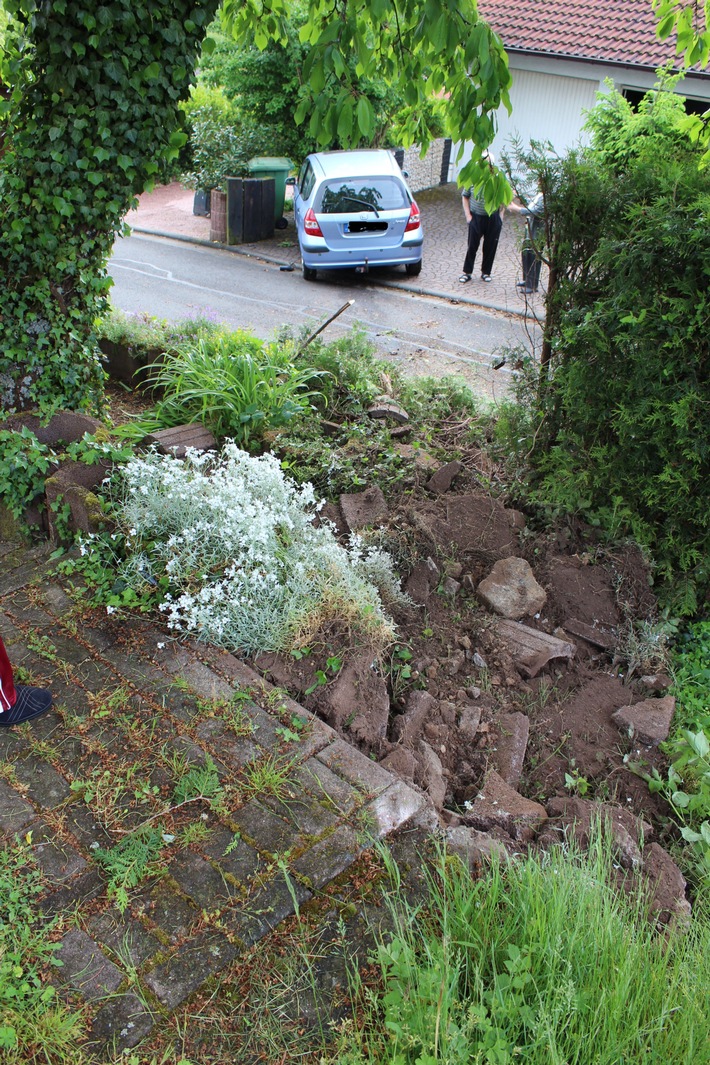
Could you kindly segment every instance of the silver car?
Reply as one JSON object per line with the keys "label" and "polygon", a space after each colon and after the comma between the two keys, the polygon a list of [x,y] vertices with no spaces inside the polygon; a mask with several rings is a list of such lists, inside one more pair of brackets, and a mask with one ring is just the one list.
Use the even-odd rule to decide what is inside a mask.
{"label": "silver car", "polygon": [[364,149],[310,154],[304,161],[294,188],[294,212],[305,280],[315,280],[318,270],[354,268],[357,272],[366,272],[370,266],[404,265],[408,275],[419,275],[422,263],[423,231],[418,207],[393,154],[385,149]]}

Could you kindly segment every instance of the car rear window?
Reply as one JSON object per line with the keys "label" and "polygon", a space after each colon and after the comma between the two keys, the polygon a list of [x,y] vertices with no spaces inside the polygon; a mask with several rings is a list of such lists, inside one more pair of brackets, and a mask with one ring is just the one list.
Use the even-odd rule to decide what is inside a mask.
{"label": "car rear window", "polygon": [[325,181],[320,194],[320,205],[315,208],[322,214],[349,213],[357,213],[371,207],[384,211],[402,208],[410,204],[403,184],[392,177],[363,177],[355,179],[342,179]]}

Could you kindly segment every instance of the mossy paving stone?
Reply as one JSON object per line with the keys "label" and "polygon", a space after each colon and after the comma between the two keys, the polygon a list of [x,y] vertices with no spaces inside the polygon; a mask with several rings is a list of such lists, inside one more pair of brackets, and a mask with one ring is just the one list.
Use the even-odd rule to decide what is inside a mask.
{"label": "mossy paving stone", "polygon": [[200,912],[191,901],[183,896],[172,886],[164,882],[160,882],[154,887],[133,892],[130,899],[131,909],[134,914],[144,916],[152,926],[156,928],[166,943],[176,943],[186,938],[201,916]]}
{"label": "mossy paving stone", "polygon": [[200,850],[245,889],[248,882],[265,870],[265,862],[256,850],[222,825],[218,825],[210,834],[209,839],[201,844]]}
{"label": "mossy paving stone", "polygon": [[239,948],[219,932],[208,930],[196,935],[178,949],[170,958],[147,973],[144,978],[146,984],[162,1004],[172,1011],[196,990],[210,976],[230,965],[239,954]]}
{"label": "mossy paving stone", "polygon": [[309,849],[293,863],[293,867],[313,889],[319,889],[339,875],[353,863],[364,848],[355,831],[347,826],[340,826],[332,834]]}
{"label": "mossy paving stone", "polygon": [[255,800],[251,800],[232,817],[238,830],[248,841],[252,841],[262,853],[270,855],[282,854],[295,846],[299,835],[292,825]]}
{"label": "mossy paving stone", "polygon": [[28,827],[36,818],[36,811],[32,804],[25,799],[17,790],[4,780],[0,779],[0,832],[8,836],[20,833]]}
{"label": "mossy paving stone", "polygon": [[240,893],[238,886],[232,883],[206,859],[190,851],[184,851],[171,862],[167,871],[183,893],[193,901],[197,907],[209,911],[229,902]]}
{"label": "mossy paving stone", "polygon": [[126,914],[122,914],[113,906],[105,911],[90,918],[87,922],[87,930],[95,940],[110,950],[119,958],[123,965],[127,963],[136,968],[140,968],[146,961],[164,949],[162,943],[137,920]]}
{"label": "mossy paving stone", "polygon": [[79,929],[73,928],[68,931],[62,939],[57,955],[62,964],[55,979],[59,983],[66,985],[80,994],[82,998],[89,1002],[99,1001],[117,990],[124,978],[123,973],[109,960],[90,936]]}
{"label": "mossy paving stone", "polygon": [[71,913],[102,895],[106,890],[106,883],[97,870],[90,868],[63,885],[58,889],[43,897],[40,902],[40,911],[47,916],[56,916]]}
{"label": "mossy paving stone", "polygon": [[107,1044],[118,1051],[135,1047],[148,1036],[154,1026],[154,1018],[141,1001],[134,993],[126,993],[112,996],[94,1017],[92,1028],[92,1042],[99,1053]]}

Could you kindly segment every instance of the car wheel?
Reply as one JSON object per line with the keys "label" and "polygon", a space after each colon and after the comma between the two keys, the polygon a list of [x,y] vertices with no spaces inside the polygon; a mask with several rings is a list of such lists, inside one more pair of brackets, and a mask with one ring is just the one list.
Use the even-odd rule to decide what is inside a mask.
{"label": "car wheel", "polygon": [[317,278],[317,270],[307,266],[303,262],[302,267],[303,278],[308,281],[315,281]]}
{"label": "car wheel", "polygon": [[422,259],[417,262],[409,263],[405,264],[406,272],[408,276],[417,276],[420,274],[422,266]]}

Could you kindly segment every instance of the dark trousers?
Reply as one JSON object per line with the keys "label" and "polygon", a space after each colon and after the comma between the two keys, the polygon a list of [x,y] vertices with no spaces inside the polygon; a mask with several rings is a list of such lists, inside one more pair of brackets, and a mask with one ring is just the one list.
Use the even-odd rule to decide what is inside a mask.
{"label": "dark trousers", "polygon": [[491,215],[483,215],[473,214],[468,227],[468,246],[463,268],[463,273],[472,274],[476,256],[480,242],[483,240],[483,256],[481,268],[481,274],[491,274],[502,227],[502,219],[498,211]]}
{"label": "dark trousers", "polygon": [[526,288],[537,292],[541,270],[541,261],[532,248],[528,247],[524,247],[522,251],[522,266],[523,280]]}

